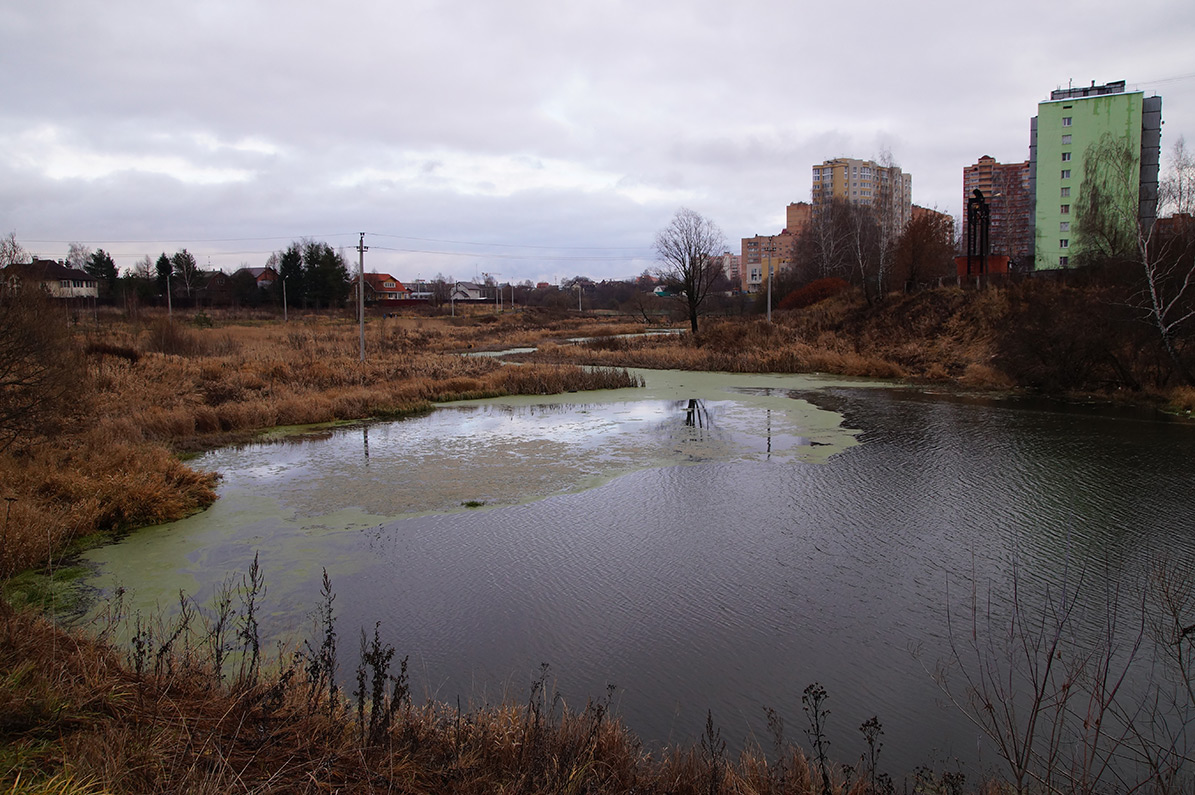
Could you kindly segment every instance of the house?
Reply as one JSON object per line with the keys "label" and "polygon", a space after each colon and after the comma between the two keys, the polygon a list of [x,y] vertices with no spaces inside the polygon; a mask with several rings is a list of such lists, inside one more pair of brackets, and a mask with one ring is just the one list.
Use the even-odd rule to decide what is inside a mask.
{"label": "house", "polygon": [[456,282],[451,293],[450,297],[452,301],[474,301],[493,300],[486,295],[486,287],[472,282]]}
{"label": "house", "polygon": [[[366,303],[371,304],[388,301],[408,300],[411,296],[411,292],[397,279],[388,273],[365,273],[364,277],[365,281],[365,292],[364,299]],[[357,300],[357,289],[358,277],[354,276],[351,282],[351,293],[353,300]]]}
{"label": "house", "polygon": [[239,269],[231,275],[235,279],[243,273],[247,272],[253,277],[258,288],[263,289],[267,289],[278,280],[279,276],[275,268],[268,267],[244,267]]}
{"label": "house", "polygon": [[[231,302],[232,290],[232,276],[222,271],[217,269],[209,271],[198,270],[192,288],[192,297],[198,302],[213,305],[226,305]],[[185,290],[180,291],[180,287],[176,280],[172,286],[175,297],[186,296]]]}
{"label": "house", "polygon": [[3,269],[2,273],[5,283],[15,287],[38,286],[55,299],[98,298],[98,280],[86,272],[74,269],[53,260],[35,259],[29,263],[14,263]]}

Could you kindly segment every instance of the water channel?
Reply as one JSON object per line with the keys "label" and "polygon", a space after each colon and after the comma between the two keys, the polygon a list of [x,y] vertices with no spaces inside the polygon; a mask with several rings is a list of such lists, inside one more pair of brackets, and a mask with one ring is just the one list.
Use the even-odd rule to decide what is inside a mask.
{"label": "water channel", "polygon": [[803,742],[802,689],[817,681],[829,692],[831,755],[854,762],[864,748],[857,726],[875,714],[884,726],[881,766],[899,777],[920,764],[974,771],[997,764],[975,728],[945,698],[930,673],[949,655],[946,606],[962,607],[972,590],[1006,602],[1014,576],[1026,592],[1072,576],[1138,578],[1158,560],[1193,557],[1195,425],[1140,412],[952,395],[830,378],[642,371],[646,389],[452,403],[420,417],[214,451],[193,463],[222,473],[217,504],[194,518],[142,531],[86,555],[96,574],[87,583],[104,595],[123,585],[141,610],[174,603],[181,588],[202,603],[221,581],[244,573],[257,553],[266,572],[265,631],[275,638],[309,637],[324,567],[335,588],[343,676],[352,676],[358,630],[381,622],[381,637],[409,657],[413,690],[421,697],[475,704],[525,700],[543,662],[551,664],[549,683],[576,709],[615,686],[615,710],[649,747],[698,739],[709,710],[732,748],[753,739],[768,748],[766,706],[784,717],[790,739]]}

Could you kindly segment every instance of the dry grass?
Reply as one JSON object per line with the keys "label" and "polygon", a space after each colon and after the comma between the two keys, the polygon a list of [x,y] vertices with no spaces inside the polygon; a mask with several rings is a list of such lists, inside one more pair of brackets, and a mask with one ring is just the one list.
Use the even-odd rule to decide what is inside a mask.
{"label": "dry grass", "polygon": [[547,345],[527,360],[595,364],[608,366],[741,372],[823,373],[946,384],[986,390],[1029,389],[1061,396],[1102,397],[1154,405],[1172,404],[1179,411],[1192,404],[1188,389],[1178,386],[1176,368],[1161,352],[1160,342],[1114,287],[1031,280],[1022,284],[979,290],[941,288],[909,294],[892,294],[869,306],[857,291],[846,291],[797,310],[775,312],[771,325],[761,317],[706,320],[699,334],[598,340],[580,345]]}
{"label": "dry grass", "polygon": [[178,519],[211,503],[216,475],[192,470],[173,455],[242,440],[268,428],[405,415],[427,409],[436,401],[525,393],[538,394],[635,385],[626,372],[541,364],[511,369],[490,358],[460,356],[459,351],[529,344],[551,336],[613,333],[626,327],[592,320],[573,324],[549,318],[538,328],[531,313],[494,319],[371,319],[366,332],[366,361],[361,363],[358,325],[331,318],[305,317],[290,323],[217,324],[208,328],[143,314],[135,323],[112,318],[76,334],[79,348],[86,352],[84,419],[49,442],[13,448],[0,457],[0,491],[4,541],[0,575],[12,574],[58,556],[78,536]]}
{"label": "dry grass", "polygon": [[[221,682],[193,644],[184,655],[177,645],[165,653],[152,641],[146,655],[156,663],[138,674],[103,641],[55,627],[46,619],[0,606],[0,781],[12,792],[199,793],[236,792],[271,793],[361,792],[414,793],[821,793],[820,783],[801,749],[784,743],[770,762],[757,747],[731,759],[713,726],[700,745],[647,752],[602,702],[570,710],[538,680],[525,704],[477,707],[465,711],[440,703],[413,704],[401,693],[366,705],[365,719],[380,709],[394,715],[382,733],[364,734],[352,704],[327,695],[322,682],[310,679],[302,660],[284,654],[271,676]],[[837,772],[835,792],[867,793],[866,783],[858,774],[848,782]]]}

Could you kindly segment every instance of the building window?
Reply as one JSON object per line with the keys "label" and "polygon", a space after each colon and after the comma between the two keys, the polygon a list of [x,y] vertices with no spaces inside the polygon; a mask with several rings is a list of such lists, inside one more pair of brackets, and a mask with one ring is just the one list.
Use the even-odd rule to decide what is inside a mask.
{"label": "building window", "polygon": [[1064,222],[1060,222],[1060,232],[1069,232],[1070,222],[1066,221],[1062,221]]}
{"label": "building window", "polygon": [[1066,256],[1059,256],[1059,266],[1068,266],[1069,262],[1069,258]]}
{"label": "building window", "polygon": [[1069,239],[1060,239],[1059,244],[1060,248],[1065,249],[1069,247]]}
{"label": "building window", "polygon": [[1063,152],[1061,156],[1063,162],[1067,162],[1071,160],[1071,152]]}
{"label": "building window", "polygon": [[1063,134],[1061,142],[1064,145],[1068,145],[1072,143],[1072,134]]}
{"label": "building window", "polygon": [[1071,187],[1061,187],[1061,197],[1065,198],[1070,196]]}
{"label": "building window", "polygon": [[1071,176],[1071,169],[1065,169],[1061,171],[1061,179],[1069,179]]}
{"label": "building window", "polygon": [[1062,127],[1068,127],[1072,125],[1072,117],[1062,117]]}
{"label": "building window", "polygon": [[1070,205],[1060,205],[1060,214],[1070,214]]}

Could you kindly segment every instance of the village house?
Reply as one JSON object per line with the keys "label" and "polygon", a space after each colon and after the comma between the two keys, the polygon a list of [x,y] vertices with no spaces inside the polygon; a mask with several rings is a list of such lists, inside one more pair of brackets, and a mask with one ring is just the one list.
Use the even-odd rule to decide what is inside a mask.
{"label": "village house", "polygon": [[98,298],[98,279],[83,271],[71,268],[60,262],[43,259],[35,259],[29,263],[14,263],[0,271],[6,284],[12,287],[39,287],[55,299]]}
{"label": "village house", "polygon": [[[398,279],[387,273],[364,273],[365,285],[364,300],[366,304],[374,305],[390,301],[404,301],[411,298],[411,293]],[[354,276],[351,282],[351,292],[352,300],[356,301],[358,297],[357,291],[358,277]]]}
{"label": "village house", "polygon": [[249,273],[253,278],[258,288],[263,289],[269,288],[279,277],[274,268],[267,267],[244,267],[239,269],[232,274],[234,280],[243,273]]}
{"label": "village house", "polygon": [[472,282],[457,282],[454,286],[450,297],[452,301],[472,301],[493,300],[493,296],[485,294],[487,291],[485,287]]}

